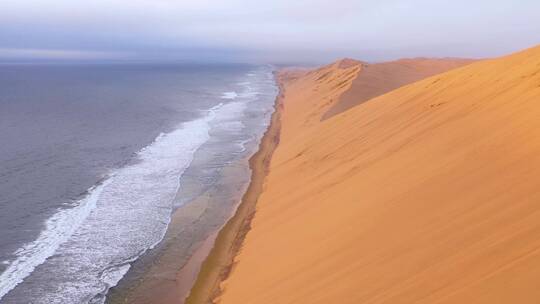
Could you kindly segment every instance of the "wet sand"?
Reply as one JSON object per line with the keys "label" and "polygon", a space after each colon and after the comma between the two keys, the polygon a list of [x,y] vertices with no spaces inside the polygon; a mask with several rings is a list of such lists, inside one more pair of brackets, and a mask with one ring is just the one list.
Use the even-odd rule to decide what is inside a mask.
{"label": "wet sand", "polygon": [[[165,238],[155,249],[149,252],[134,263],[132,269],[119,285],[112,289],[107,298],[107,303],[112,304],[120,303],[141,304],[151,303],[156,304],[182,303],[192,286],[197,276],[200,266],[210,251],[218,231],[234,211],[235,205],[228,206],[229,199],[219,195],[219,188],[208,190],[180,208],[174,213]],[[235,179],[246,173],[244,168],[239,164],[224,169],[222,179]],[[242,189],[238,189],[238,202],[241,196]]]}

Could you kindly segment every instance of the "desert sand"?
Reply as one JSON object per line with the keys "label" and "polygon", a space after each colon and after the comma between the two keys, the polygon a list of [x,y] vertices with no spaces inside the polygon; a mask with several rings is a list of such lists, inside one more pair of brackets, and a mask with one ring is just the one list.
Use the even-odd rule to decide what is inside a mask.
{"label": "desert sand", "polygon": [[344,61],[289,79],[284,75],[280,141],[274,153],[253,220],[215,301],[222,304],[349,303],[540,303],[540,297],[540,98],[540,46],[505,57],[481,61],[425,79],[363,102],[341,113],[322,119],[329,109],[339,104],[362,69],[362,65]]}
{"label": "desert sand", "polygon": [[400,87],[443,72],[474,62],[475,61],[470,59],[450,58],[414,58],[410,59],[402,59],[394,61],[370,64],[350,59],[340,60],[340,67],[350,67],[356,65],[360,65],[360,70],[348,89],[330,109],[322,115],[322,119],[326,119],[345,111],[359,104],[375,97],[391,91]]}

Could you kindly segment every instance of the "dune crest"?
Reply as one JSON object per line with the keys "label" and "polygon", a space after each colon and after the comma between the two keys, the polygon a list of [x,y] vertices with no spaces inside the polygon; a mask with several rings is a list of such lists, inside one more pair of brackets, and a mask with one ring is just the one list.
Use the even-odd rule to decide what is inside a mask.
{"label": "dune crest", "polygon": [[343,69],[331,66],[305,74],[285,84],[280,142],[275,152],[254,219],[228,279],[221,284],[222,294],[216,301],[223,304],[252,303],[487,303],[538,303],[540,299],[540,186],[540,46],[506,57],[479,62],[405,86],[323,121],[319,119],[350,86],[362,65],[353,65]]}
{"label": "dune crest", "polygon": [[346,69],[352,67],[354,67],[360,65],[366,65],[367,63],[354,59],[348,58],[342,58],[335,63],[333,64],[337,66],[337,68],[344,69]]}
{"label": "dune crest", "polygon": [[[448,71],[474,62],[474,60],[453,58],[412,58],[410,59],[402,59],[394,61],[370,64],[362,63],[362,69],[352,83],[350,90],[344,93],[334,105],[322,115],[322,120],[330,118],[370,99],[384,94],[400,87],[428,77]],[[341,66],[341,62],[337,63]]]}

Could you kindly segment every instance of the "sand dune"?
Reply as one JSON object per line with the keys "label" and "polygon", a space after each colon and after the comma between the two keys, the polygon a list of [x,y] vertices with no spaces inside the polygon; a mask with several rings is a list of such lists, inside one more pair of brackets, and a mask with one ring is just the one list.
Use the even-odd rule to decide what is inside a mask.
{"label": "sand dune", "polygon": [[366,63],[349,59],[341,60],[338,65],[342,68],[360,65],[360,69],[350,88],[340,98],[340,100],[321,116],[324,120],[349,109],[368,100],[391,91],[400,87],[431,76],[474,62],[474,60],[467,59],[445,58],[440,59],[430,58],[414,58],[412,59],[403,59],[395,61],[371,64]]}
{"label": "sand dune", "polygon": [[[223,292],[217,301],[224,304],[345,303],[540,303],[540,257],[540,46],[507,57],[478,62],[408,85],[322,121],[321,117],[355,81],[361,65],[337,63],[289,80],[285,84],[280,142],[274,154],[264,189],[257,206],[257,211],[231,274],[222,285]],[[349,94],[358,94],[357,101],[365,100],[366,96],[352,90]]]}

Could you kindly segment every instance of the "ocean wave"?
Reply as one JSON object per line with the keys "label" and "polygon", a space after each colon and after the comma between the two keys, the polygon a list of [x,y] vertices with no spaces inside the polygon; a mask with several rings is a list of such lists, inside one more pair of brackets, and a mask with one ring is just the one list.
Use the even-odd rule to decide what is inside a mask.
{"label": "ocean wave", "polygon": [[232,91],[228,92],[224,92],[221,97],[223,99],[234,99],[238,97],[238,94],[236,92]]}
{"label": "ocean wave", "polygon": [[[0,274],[0,298],[7,303],[19,303],[16,299],[27,298],[35,299],[34,303],[103,303],[109,289],[117,284],[130,268],[132,262],[161,242],[169,225],[174,200],[182,181],[182,176],[193,160],[196,151],[211,138],[219,138],[223,141],[233,139],[226,144],[234,144],[230,153],[246,153],[246,147],[255,145],[255,135],[263,131],[261,116],[270,110],[257,106],[248,108],[248,104],[257,100],[259,79],[255,79],[254,83],[247,81],[239,83],[235,91],[223,93],[223,102],[206,111],[202,117],[179,125],[174,131],[159,134],[152,143],[137,152],[134,161],[108,175],[101,184],[94,187],[73,207],[59,211],[47,221],[46,228],[37,239],[17,251],[15,260],[8,264],[6,270]],[[246,121],[255,128],[246,128]],[[253,77],[254,73],[248,73],[246,77]]]}
{"label": "ocean wave", "polygon": [[[157,245],[163,237],[170,220],[173,200],[180,185],[180,177],[191,162],[195,151],[209,139],[210,122],[216,117],[216,113],[224,104],[220,104],[209,110],[204,117],[183,124],[177,129],[169,133],[162,133],[149,145],[137,152],[137,162],[117,170],[101,184],[91,188],[86,196],[73,207],[59,211],[46,222],[45,228],[36,240],[25,245],[15,252],[16,257],[0,275],[0,299],[26,280],[35,269],[41,265],[57,275],[46,283],[58,291],[42,297],[39,303],[59,303],[77,301],[100,294],[104,294],[122,278],[129,268],[125,261],[132,262],[147,250]],[[25,286],[25,291],[32,292],[30,286]]]}
{"label": "ocean wave", "polygon": [[4,272],[0,274],[0,299],[19,284],[29,275],[33,272],[36,267],[45,262],[46,259],[55,253],[62,243],[69,239],[96,206],[99,197],[104,188],[111,180],[106,180],[103,184],[95,186],[87,191],[88,194],[79,202],[78,206],[60,211],[46,221],[45,228],[41,233],[36,240],[25,245],[15,252],[17,258],[12,262],[4,261],[8,266]]}

